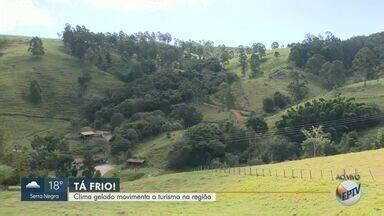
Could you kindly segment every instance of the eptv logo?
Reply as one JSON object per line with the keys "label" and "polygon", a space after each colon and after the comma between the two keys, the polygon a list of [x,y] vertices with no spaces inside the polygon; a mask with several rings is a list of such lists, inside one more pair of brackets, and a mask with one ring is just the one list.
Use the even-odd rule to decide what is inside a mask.
{"label": "eptv logo", "polygon": [[336,197],[339,201],[341,203],[348,206],[352,205],[358,202],[360,198],[361,194],[361,185],[353,181],[344,181],[340,183],[336,189]]}

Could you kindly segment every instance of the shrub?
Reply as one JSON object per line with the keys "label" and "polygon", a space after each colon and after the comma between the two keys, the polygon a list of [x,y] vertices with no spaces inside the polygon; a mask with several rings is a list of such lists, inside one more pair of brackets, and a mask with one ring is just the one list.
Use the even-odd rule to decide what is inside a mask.
{"label": "shrub", "polygon": [[257,133],[264,133],[268,131],[268,126],[264,119],[256,116],[255,112],[251,112],[251,113],[246,122],[246,126],[251,129]]}
{"label": "shrub", "polygon": [[274,111],[274,103],[273,99],[269,98],[264,98],[263,101],[263,110],[268,113],[270,113]]}
{"label": "shrub", "polygon": [[275,106],[280,108],[281,109],[282,109],[288,106],[291,102],[288,96],[285,95],[279,92],[275,92],[273,96],[273,101]]}

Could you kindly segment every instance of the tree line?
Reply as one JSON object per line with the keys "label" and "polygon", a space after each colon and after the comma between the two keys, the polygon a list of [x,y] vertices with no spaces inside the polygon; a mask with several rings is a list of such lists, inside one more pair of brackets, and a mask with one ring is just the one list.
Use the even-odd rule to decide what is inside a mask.
{"label": "tree line", "polygon": [[290,44],[291,50],[289,56],[289,60],[293,62],[297,66],[304,69],[306,72],[311,73],[320,77],[324,86],[329,89],[343,84],[347,79],[353,75],[358,75],[363,82],[365,87],[367,79],[368,80],[377,78],[380,71],[383,65],[384,50],[381,45],[384,36],[383,32],[374,34],[367,36],[359,36],[344,40],[338,38],[330,32],[326,32],[326,34],[316,36],[311,34],[307,34],[304,41],[301,43]]}

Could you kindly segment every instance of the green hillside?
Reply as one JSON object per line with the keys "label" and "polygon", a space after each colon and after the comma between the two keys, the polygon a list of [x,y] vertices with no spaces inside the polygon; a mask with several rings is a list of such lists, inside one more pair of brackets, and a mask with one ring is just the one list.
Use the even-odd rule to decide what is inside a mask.
{"label": "green hillside", "polygon": [[[261,166],[257,166],[242,168],[241,175],[232,173],[216,172],[211,170],[161,175],[128,182],[122,182],[121,191],[126,192],[217,192],[217,201],[210,203],[183,203],[163,202],[147,204],[149,203],[89,203],[59,202],[54,205],[50,203],[23,203],[19,201],[19,192],[0,192],[0,199],[2,203],[0,213],[11,215],[18,214],[39,215],[43,210],[47,215],[68,214],[101,214],[106,215],[127,214],[156,215],[160,212],[164,214],[208,214],[212,215],[235,214],[253,214],[294,215],[379,215],[384,213],[384,198],[381,186],[384,182],[383,176],[384,166],[384,150],[369,151],[326,157],[321,157]],[[335,189],[339,181],[331,179],[330,173],[331,169],[334,176],[343,173],[345,168],[347,173],[353,173],[355,168],[361,176],[362,194],[360,202],[352,207],[341,206],[335,198]],[[265,172],[265,176],[254,176],[257,168],[260,175],[263,168]],[[284,168],[287,173],[286,179],[282,176]],[[309,178],[308,170],[312,171],[312,179]],[[294,178],[291,177],[291,170],[294,170]],[[301,169],[303,173],[303,179],[299,174]],[[319,176],[322,170],[324,177]],[[272,176],[268,175],[271,168]],[[250,167],[253,174],[249,174]],[[279,173],[275,177],[275,171]],[[374,177],[370,175],[369,169]]]}
{"label": "green hillside", "polygon": [[[261,65],[260,64],[260,69],[267,75],[273,71],[286,67],[288,64],[287,60],[289,55],[290,49],[288,48],[281,48],[273,50],[268,50],[263,58],[263,61]],[[241,69],[239,65],[239,61],[238,57],[234,57],[236,58],[231,59],[226,67],[226,69],[235,73],[240,77],[241,77]],[[246,70],[247,78],[251,71],[249,65],[248,66]],[[276,58],[273,53],[276,52],[276,51],[280,53],[280,56]],[[250,55],[248,55],[248,60],[250,57]]]}
{"label": "green hillside", "polygon": [[[310,91],[309,98],[326,92],[319,83],[319,78],[307,73],[305,74],[297,68],[293,68],[288,62],[288,58],[290,50],[289,48],[279,48],[281,49],[268,50],[260,66],[260,70],[263,71],[263,76],[253,79],[249,79],[248,77],[251,72],[248,64],[246,72],[247,76],[244,80],[242,79],[231,86],[236,98],[236,105],[238,109],[249,110],[255,111],[259,114],[263,114],[262,106],[262,102],[265,97],[271,97],[277,90],[284,94],[287,94],[287,87],[290,81],[289,75],[292,70],[296,70],[305,75]],[[241,78],[241,70],[238,57],[237,57],[230,60],[229,64],[226,67],[227,70],[236,74]],[[281,55],[277,58],[273,55],[276,50]]]}
{"label": "green hillside", "polygon": [[[67,129],[70,120],[78,116],[80,108],[89,101],[95,98],[103,98],[108,89],[114,89],[119,87],[120,83],[115,77],[99,70],[95,67],[82,63],[77,59],[65,53],[64,48],[61,40],[49,39],[43,39],[46,54],[40,58],[32,57],[27,51],[29,38],[16,36],[0,36],[0,40],[6,40],[7,42],[0,58],[0,116],[1,122],[0,127],[7,129],[14,139],[25,143],[30,137],[38,133],[49,131],[63,135]],[[36,105],[32,104],[27,98],[29,91],[29,84],[32,80],[36,80],[40,85],[42,89],[42,102]],[[86,94],[83,98],[78,98],[77,94],[79,86],[77,78],[87,71],[93,76]]]}

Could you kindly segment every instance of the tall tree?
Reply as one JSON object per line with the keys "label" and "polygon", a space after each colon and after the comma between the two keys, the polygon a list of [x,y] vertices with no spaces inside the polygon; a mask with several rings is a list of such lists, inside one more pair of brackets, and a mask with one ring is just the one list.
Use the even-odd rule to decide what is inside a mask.
{"label": "tall tree", "polygon": [[41,56],[45,54],[45,53],[42,41],[41,40],[39,37],[34,37],[29,41],[29,45],[28,52],[32,52],[30,53],[34,56]]}
{"label": "tall tree", "polygon": [[293,71],[290,75],[292,80],[289,84],[288,87],[289,92],[294,100],[297,102],[301,101],[303,99],[307,96],[309,92],[309,88],[307,86],[307,82],[305,79],[305,77],[298,72],[297,71]]}
{"label": "tall tree", "polygon": [[41,102],[42,97],[41,94],[42,91],[40,86],[38,82],[36,80],[32,80],[34,81],[31,81],[29,89],[30,90],[30,94],[29,96],[30,100],[34,103],[38,103]]}
{"label": "tall tree", "polygon": [[230,57],[230,52],[229,54],[228,50],[225,45],[219,45],[220,51],[220,59],[223,64],[228,64]]}
{"label": "tall tree", "polygon": [[266,48],[264,44],[260,43],[254,43],[252,46],[252,51],[253,53],[257,53],[260,57],[261,58],[263,58],[266,54]]}
{"label": "tall tree", "polygon": [[320,77],[322,81],[324,86],[327,88],[332,88],[343,83],[345,79],[346,75],[345,74],[345,70],[343,62],[337,60],[330,63],[331,62],[326,62],[326,63],[322,65],[320,72]]}
{"label": "tall tree", "polygon": [[377,57],[375,54],[372,50],[367,47],[362,47],[356,54],[353,60],[352,65],[353,69],[359,74],[362,75],[364,82],[364,87],[366,87],[366,81],[369,79],[374,79],[377,74],[377,70],[375,70],[376,65],[377,67],[378,61]]}
{"label": "tall tree", "polygon": [[279,43],[275,41],[271,44],[271,49],[275,49],[279,48]]}
{"label": "tall tree", "polygon": [[93,157],[89,152],[85,154],[84,159],[84,164],[82,168],[83,169],[82,174],[83,177],[88,178],[93,178],[96,172],[95,168],[95,164],[93,158]]}
{"label": "tall tree", "polygon": [[311,57],[310,57],[306,63],[305,67],[307,72],[317,75],[319,75],[319,72],[322,66],[326,61],[324,57],[325,56],[323,56],[319,54],[315,54]]}
{"label": "tall tree", "polygon": [[88,72],[83,75],[79,77],[78,76],[79,90],[78,95],[81,99],[82,98],[87,89],[88,85],[88,84],[91,80],[91,76]]}
{"label": "tall tree", "polygon": [[236,101],[236,99],[232,92],[231,87],[230,85],[224,82],[219,86],[220,91],[219,89],[218,95],[221,102],[224,110],[228,110],[232,109],[235,105]]}
{"label": "tall tree", "polygon": [[261,74],[262,74],[262,72],[259,67],[261,62],[260,56],[255,53],[252,53],[250,60],[251,77],[252,78],[254,78]]}
{"label": "tall tree", "polygon": [[106,70],[112,67],[112,59],[110,53],[111,52],[107,52],[105,55],[105,70]]}
{"label": "tall tree", "polygon": [[245,50],[246,49],[242,46],[240,46],[238,47],[239,57],[239,61],[241,68],[241,70],[243,78],[247,77],[246,76],[247,60],[247,56]]}
{"label": "tall tree", "polygon": [[305,129],[302,131],[306,138],[307,139],[303,141],[302,145],[305,155],[315,157],[320,154],[324,154],[326,150],[329,146],[331,143],[330,135],[324,132],[322,127],[321,125],[317,127],[311,126],[313,127],[309,130],[305,130]]}

